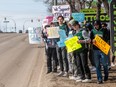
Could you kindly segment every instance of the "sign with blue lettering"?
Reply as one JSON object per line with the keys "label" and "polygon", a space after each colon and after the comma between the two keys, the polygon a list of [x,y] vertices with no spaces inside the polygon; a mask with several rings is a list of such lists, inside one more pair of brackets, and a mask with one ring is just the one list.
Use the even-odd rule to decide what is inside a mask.
{"label": "sign with blue lettering", "polygon": [[72,17],[77,21],[79,22],[83,22],[85,20],[85,16],[84,13],[72,13]]}

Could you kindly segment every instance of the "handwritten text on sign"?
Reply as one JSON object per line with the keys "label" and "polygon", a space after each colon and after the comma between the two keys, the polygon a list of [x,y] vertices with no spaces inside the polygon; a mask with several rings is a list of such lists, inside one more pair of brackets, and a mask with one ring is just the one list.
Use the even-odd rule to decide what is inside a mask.
{"label": "handwritten text on sign", "polygon": [[70,6],[68,5],[56,5],[58,6],[53,6],[52,8],[52,12],[55,18],[58,19],[56,18],[61,15],[66,19],[64,20],[69,20],[70,18],[71,13]]}
{"label": "handwritten text on sign", "polygon": [[30,27],[28,29],[29,34],[28,32],[29,39],[29,43],[32,44],[40,44],[42,40],[41,35],[41,27],[36,28]]}
{"label": "handwritten text on sign", "polygon": [[47,28],[48,39],[49,38],[59,38],[59,32],[58,34],[59,28],[60,27],[51,27]]}
{"label": "handwritten text on sign", "polygon": [[82,47],[81,44],[77,43],[78,39],[78,37],[76,36],[73,37],[65,41],[65,44],[67,48],[68,53],[72,52]]}
{"label": "handwritten text on sign", "polygon": [[96,34],[95,41],[97,41],[93,44],[96,46],[103,52],[107,55],[110,49],[110,45],[108,44],[102,39],[97,35]]}

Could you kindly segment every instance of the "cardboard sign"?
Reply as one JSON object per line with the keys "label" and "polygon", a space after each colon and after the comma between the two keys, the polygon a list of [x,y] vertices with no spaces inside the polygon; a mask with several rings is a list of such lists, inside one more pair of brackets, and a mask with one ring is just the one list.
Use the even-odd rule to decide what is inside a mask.
{"label": "cardboard sign", "polygon": [[97,47],[103,52],[104,52],[107,56],[110,49],[110,45],[108,44],[101,38],[97,35],[95,37],[95,41],[97,41],[93,44]]}
{"label": "cardboard sign", "polygon": [[85,16],[84,13],[72,13],[72,17],[75,18],[73,19],[79,22],[83,22],[85,20]]}
{"label": "cardboard sign", "polygon": [[35,28],[32,27],[28,28],[29,43],[32,44],[40,44],[42,42],[41,33],[41,27]]}
{"label": "cardboard sign", "polygon": [[74,51],[82,47],[81,44],[77,43],[78,39],[78,37],[76,36],[73,37],[65,41],[65,44],[67,48],[67,52],[69,53]]}
{"label": "cardboard sign", "polygon": [[51,27],[47,28],[48,39],[49,38],[59,38],[59,32],[58,34],[59,28],[60,27]]}
{"label": "cardboard sign", "polygon": [[59,48],[60,47],[64,47],[65,45],[65,43],[64,43],[66,39],[67,35],[66,37],[66,33],[65,30],[59,30],[58,33],[59,33],[60,41],[57,42]]}

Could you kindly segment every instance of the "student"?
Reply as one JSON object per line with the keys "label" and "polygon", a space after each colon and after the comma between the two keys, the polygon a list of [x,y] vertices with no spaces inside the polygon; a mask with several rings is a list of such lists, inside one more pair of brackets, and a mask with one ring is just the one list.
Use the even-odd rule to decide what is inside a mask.
{"label": "student", "polygon": [[[98,82],[96,83],[101,84],[103,83],[103,80],[106,81],[108,80],[108,74],[109,76],[108,69],[108,62],[107,64],[108,58],[106,54],[105,54],[98,48],[94,45],[93,46],[94,59],[96,68],[97,78]],[[105,32],[105,31],[101,26],[101,22],[98,20],[97,19],[94,23],[94,28],[91,32],[90,39],[91,37],[92,43],[95,43],[96,41],[94,39],[96,35],[100,36],[103,40],[105,40],[107,35]],[[101,62],[103,66],[104,76],[104,80],[103,78],[101,70]]]}
{"label": "student", "polygon": [[[88,44],[88,55],[91,65],[91,69],[90,67],[91,71],[96,71],[94,60],[93,53],[93,44]],[[90,33],[93,28],[93,25],[90,23],[86,23],[85,26],[86,31],[88,32],[90,38]]]}
{"label": "student", "polygon": [[[105,31],[106,32],[103,32],[107,34],[104,40],[110,45],[110,31],[107,27],[107,24],[106,23],[102,23],[102,27]],[[108,58],[108,62],[107,60],[108,64],[108,68],[111,69],[110,54],[110,51],[107,56]]]}
{"label": "student", "polygon": [[77,74],[80,74],[80,78],[78,78],[77,77],[76,82],[91,82],[91,74],[88,64],[87,49],[87,45],[86,44],[90,42],[90,39],[86,31],[82,29],[80,29],[80,25],[79,25],[78,21],[74,21],[72,24],[72,26],[75,31],[74,37],[75,36],[76,36],[80,39],[76,42],[79,43],[82,45],[82,48],[78,49],[79,50],[74,51],[74,59],[77,69]]}
{"label": "student", "polygon": [[49,25],[44,25],[46,26],[42,29],[41,36],[43,39],[45,46],[45,53],[47,56],[47,48],[46,50],[47,46],[47,43],[46,45],[47,39],[47,28],[51,26]]}
{"label": "student", "polygon": [[[46,32],[46,43],[47,57],[47,74],[51,72],[57,72],[57,68],[58,60],[56,55],[57,55],[56,49],[57,39],[55,38],[48,38],[48,34]],[[51,22],[50,27],[54,27],[55,26],[53,22],[52,24]]]}
{"label": "student", "polygon": [[[68,76],[69,66],[67,56],[67,52],[66,47],[57,47],[57,51],[60,68],[60,71],[58,75],[59,76]],[[64,24],[64,17],[62,16],[58,16],[57,21],[58,19],[59,29],[64,30],[65,30],[66,34],[67,36],[69,32],[68,26],[67,26],[65,22]]]}

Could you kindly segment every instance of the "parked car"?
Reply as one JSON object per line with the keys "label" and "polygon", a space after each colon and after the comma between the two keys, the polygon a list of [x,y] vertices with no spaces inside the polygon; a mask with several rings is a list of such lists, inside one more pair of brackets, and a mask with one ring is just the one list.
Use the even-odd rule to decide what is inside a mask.
{"label": "parked car", "polygon": [[19,30],[19,33],[22,33],[22,30]]}

